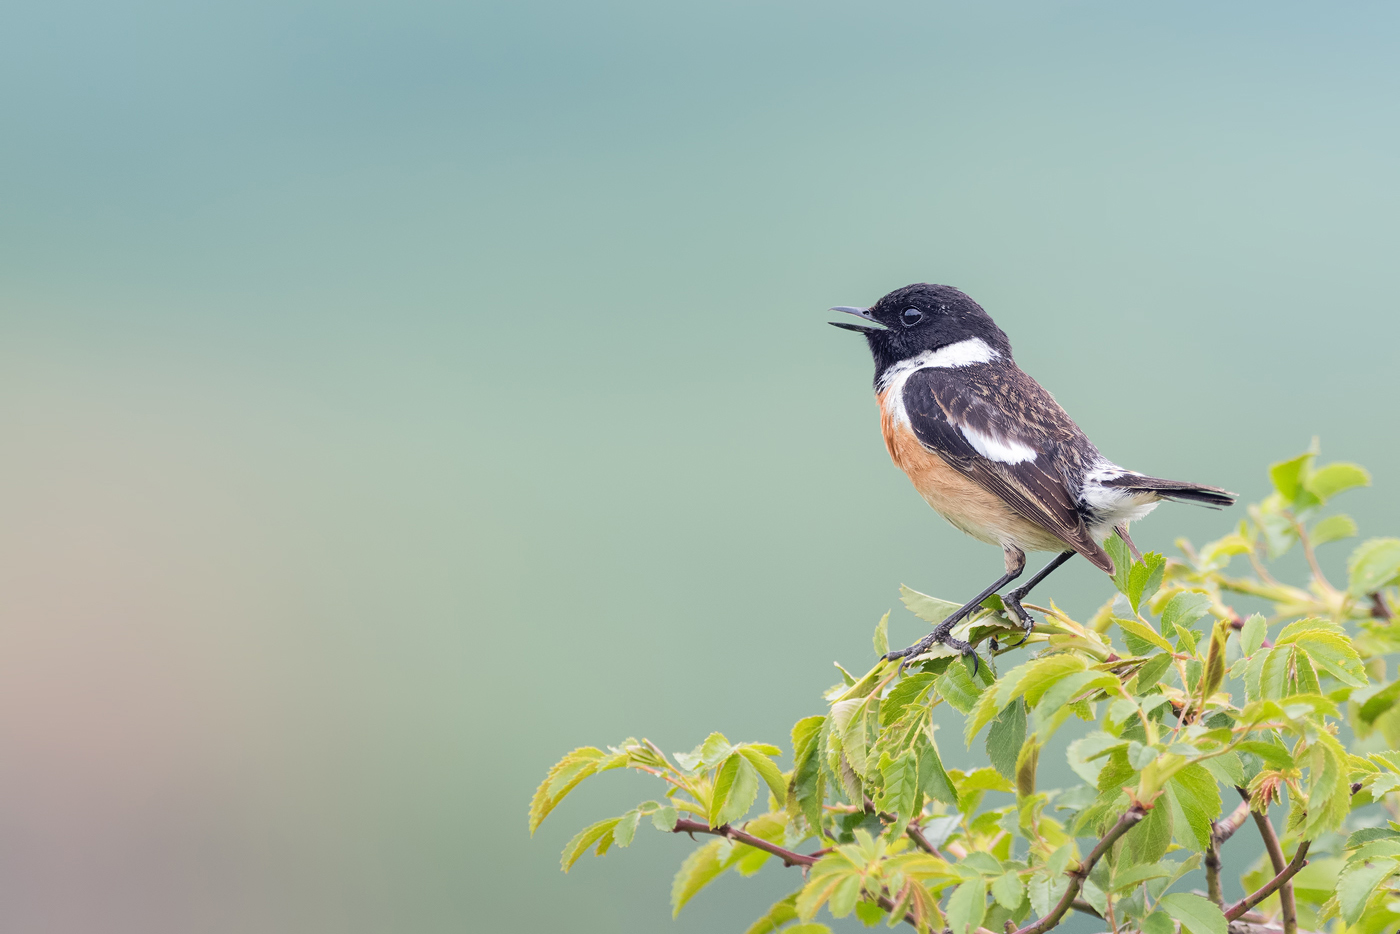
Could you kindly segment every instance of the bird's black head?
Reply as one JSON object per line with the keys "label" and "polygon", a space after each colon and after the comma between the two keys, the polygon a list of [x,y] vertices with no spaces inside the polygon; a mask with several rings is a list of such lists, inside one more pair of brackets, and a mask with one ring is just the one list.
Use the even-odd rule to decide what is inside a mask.
{"label": "bird's black head", "polygon": [[907,286],[889,293],[868,309],[842,306],[832,309],[854,315],[863,323],[830,322],[835,326],[864,334],[874,357],[877,378],[891,365],[962,341],[979,339],[998,354],[1009,359],[1012,353],[1008,339],[987,313],[966,294],[950,286],[921,283]]}

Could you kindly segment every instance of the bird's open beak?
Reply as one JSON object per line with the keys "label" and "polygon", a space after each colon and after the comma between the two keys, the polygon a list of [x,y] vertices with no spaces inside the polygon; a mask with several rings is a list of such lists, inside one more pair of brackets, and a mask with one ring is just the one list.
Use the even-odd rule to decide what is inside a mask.
{"label": "bird's open beak", "polygon": [[844,329],[864,333],[869,333],[886,329],[871,317],[868,309],[850,306],[837,306],[828,310],[849,314],[859,318],[873,326],[864,325],[845,322],[828,322],[834,326]]}

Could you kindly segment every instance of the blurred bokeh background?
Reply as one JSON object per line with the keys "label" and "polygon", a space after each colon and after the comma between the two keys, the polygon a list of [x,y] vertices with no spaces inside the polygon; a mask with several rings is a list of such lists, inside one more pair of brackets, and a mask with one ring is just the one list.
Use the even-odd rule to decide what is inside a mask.
{"label": "blurred bokeh background", "polygon": [[[925,507],[883,453],[862,342],[825,324],[830,304],[865,304],[908,281],[950,282],[978,298],[1010,334],[1019,362],[1055,393],[1109,456],[1138,469],[1264,494],[1264,467],[1322,436],[1324,456],[1368,464],[1376,487],[1347,496],[1364,535],[1400,532],[1396,256],[1400,241],[1400,8],[1385,3],[284,3],[58,2],[0,11],[0,923],[10,932],[738,931],[790,886],[780,870],[719,883],[670,922],[668,881],[690,844],[644,831],[634,846],[559,874],[558,849],[577,828],[651,794],[638,778],[611,775],[577,794],[529,840],[525,804],[548,765],[569,748],[645,734],[667,749],[689,749],[709,731],[779,743],[795,718],[819,711],[834,659],[864,669],[874,622],[893,606],[892,640],[905,645],[921,628],[896,602],[899,583],[955,599],[1000,570],[1000,555],[955,533]],[[1136,531],[1144,548],[1218,536],[1237,516],[1168,505]],[[1082,613],[1105,598],[1108,583],[1081,561],[1059,574],[1047,595]],[[950,736],[951,763],[972,760]]]}

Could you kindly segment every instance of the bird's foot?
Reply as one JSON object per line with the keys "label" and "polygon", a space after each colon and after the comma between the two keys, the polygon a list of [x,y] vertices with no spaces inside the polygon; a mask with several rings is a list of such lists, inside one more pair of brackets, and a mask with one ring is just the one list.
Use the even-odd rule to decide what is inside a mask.
{"label": "bird's foot", "polygon": [[1022,605],[1019,596],[1013,592],[1003,596],[1003,603],[1008,613],[1018,621],[1028,635],[1037,621]]}
{"label": "bird's foot", "polygon": [[[974,676],[980,660],[974,649],[969,643],[951,636],[951,627],[945,623],[915,644],[904,649],[889,652],[883,658],[890,661],[914,658],[928,651],[936,644],[943,644],[960,652],[964,657],[971,656],[974,662]],[[901,666],[907,663],[901,660]]]}

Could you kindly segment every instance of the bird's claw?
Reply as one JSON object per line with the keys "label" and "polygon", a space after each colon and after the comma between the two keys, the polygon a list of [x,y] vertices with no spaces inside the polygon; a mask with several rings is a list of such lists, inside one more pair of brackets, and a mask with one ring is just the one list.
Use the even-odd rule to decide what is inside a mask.
{"label": "bird's claw", "polygon": [[915,644],[904,649],[889,652],[883,658],[888,661],[900,660],[901,669],[907,664],[907,660],[922,654],[936,644],[943,644],[959,651],[964,657],[971,656],[974,661],[973,676],[977,674],[980,660],[972,645],[962,640],[952,637],[949,628],[939,627]]}

